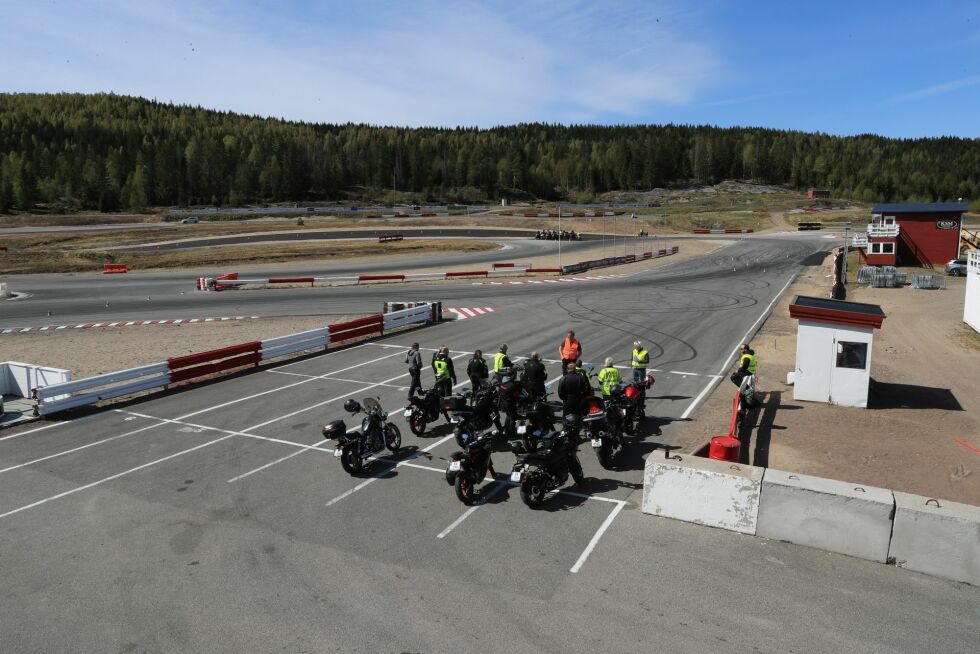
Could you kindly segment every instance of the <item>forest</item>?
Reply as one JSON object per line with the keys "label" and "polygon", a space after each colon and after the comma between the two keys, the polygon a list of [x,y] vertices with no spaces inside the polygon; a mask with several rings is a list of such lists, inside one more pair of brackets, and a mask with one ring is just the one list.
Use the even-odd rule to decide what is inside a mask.
{"label": "forest", "polygon": [[864,201],[941,201],[962,198],[980,207],[980,140],[959,138],[890,139],[874,135],[842,136],[748,127],[727,128],[687,125],[590,125],[526,124],[488,128],[413,128],[297,122],[225,112],[111,94],[0,94],[0,212],[43,210],[141,211],[147,207],[402,199],[443,202],[483,202],[501,198],[588,201],[609,190],[638,190],[739,179],[794,188],[827,187],[838,197]]}

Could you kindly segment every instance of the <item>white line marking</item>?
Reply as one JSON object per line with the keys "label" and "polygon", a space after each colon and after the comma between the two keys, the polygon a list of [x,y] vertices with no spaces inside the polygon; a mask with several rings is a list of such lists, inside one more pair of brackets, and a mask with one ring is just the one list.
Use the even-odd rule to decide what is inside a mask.
{"label": "white line marking", "polygon": [[0,519],[44,504],[48,502],[68,496],[113,480],[191,452],[201,449],[233,437],[232,433],[218,438],[144,464],[99,480],[72,489],[0,514]]}
{"label": "white line marking", "polygon": [[584,564],[602,536],[626,504],[627,503],[621,501],[615,506],[596,532],[576,562],[569,571],[576,574]]}
{"label": "white line marking", "polygon": [[471,507],[445,529],[437,535],[437,538],[442,539],[451,532],[475,511],[486,503],[494,496],[504,489],[508,487],[507,483],[499,483],[496,479],[493,483],[498,485],[485,495],[481,492],[481,498],[479,502]]}
{"label": "white line marking", "polygon": [[0,437],[0,441],[4,441],[48,429],[69,424],[69,420],[64,422],[58,422],[33,429],[2,437]]}
{"label": "white line marking", "polygon": [[[287,460],[305,452],[309,449],[322,449],[318,446],[323,445],[319,444],[308,448],[299,449],[281,458],[271,462],[227,480],[227,483],[235,482]],[[333,452],[333,447],[328,451]]]}
{"label": "white line marking", "polygon": [[[727,370],[733,357],[734,357],[737,351],[733,351],[724,361],[717,375],[712,376],[713,378],[695,398],[681,416],[681,420],[686,420],[712,388],[716,386]],[[739,341],[739,343],[743,343],[747,341],[750,334],[768,317],[769,313],[774,306],[781,298],[783,294],[790,284],[795,280],[797,275],[794,273],[782,288],[775,296],[772,301],[755,322],[747,331]]]}

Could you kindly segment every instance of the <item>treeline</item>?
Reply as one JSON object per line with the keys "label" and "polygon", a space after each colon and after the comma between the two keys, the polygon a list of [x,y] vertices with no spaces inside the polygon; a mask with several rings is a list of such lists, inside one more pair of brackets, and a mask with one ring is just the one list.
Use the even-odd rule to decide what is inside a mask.
{"label": "treeline", "polygon": [[526,124],[488,129],[403,128],[289,122],[107,94],[0,94],[0,211],[66,206],[107,211],[168,205],[231,205],[269,201],[305,201],[377,198],[394,190],[427,200],[461,202],[511,197],[583,200],[608,190],[643,190],[686,183],[713,183],[727,179],[746,179],[796,188],[831,187],[835,196],[867,201],[930,201],[980,198],[980,140],[955,138],[896,140],[871,135],[843,137],[771,129],[668,125],[619,126]]}

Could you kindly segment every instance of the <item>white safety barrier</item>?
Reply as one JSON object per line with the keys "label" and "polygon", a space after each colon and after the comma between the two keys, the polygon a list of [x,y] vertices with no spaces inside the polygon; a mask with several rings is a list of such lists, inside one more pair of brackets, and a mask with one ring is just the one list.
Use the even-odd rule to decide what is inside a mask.
{"label": "white safety barrier", "polygon": [[26,398],[32,396],[32,389],[39,387],[68,382],[71,378],[71,371],[12,361],[0,363],[0,393],[7,395],[15,395]]}
{"label": "white safety barrier", "polygon": [[980,507],[924,497],[895,491],[896,508],[889,556],[898,566],[936,576],[980,586]]}
{"label": "white safety barrier", "polygon": [[[169,369],[167,361],[103,374],[64,383],[36,387],[33,391],[33,397],[38,401],[35,409],[36,415],[46,415],[72,408],[96,403],[101,400],[115,398],[120,396],[166,386],[169,382]],[[78,391],[84,391],[90,389],[99,389],[94,391],[75,395]],[[130,383],[119,383],[126,381]]]}
{"label": "white safety barrier", "polygon": [[330,333],[329,328],[325,327],[261,341],[261,357],[263,361],[310,349],[325,348],[330,344]]}
{"label": "white safety barrier", "polygon": [[895,500],[890,490],[771,469],[766,469],[763,477],[756,536],[789,542],[883,563],[887,562]]}
{"label": "white safety barrier", "polygon": [[432,319],[432,309],[430,305],[424,305],[384,314],[384,329],[387,330],[428,321]]}
{"label": "white safety barrier", "polygon": [[676,455],[669,459],[648,459],[646,463],[642,507],[644,513],[677,519],[752,535],[756,533],[760,494],[764,469],[757,467],[684,455]]}
{"label": "white safety barrier", "polygon": [[4,299],[8,298],[11,294],[8,288],[8,284],[0,281],[0,299]]}

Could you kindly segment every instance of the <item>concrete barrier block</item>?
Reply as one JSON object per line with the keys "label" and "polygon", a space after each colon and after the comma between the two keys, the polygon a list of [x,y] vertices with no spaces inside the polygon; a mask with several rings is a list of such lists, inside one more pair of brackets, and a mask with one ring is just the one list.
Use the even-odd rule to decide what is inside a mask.
{"label": "concrete barrier block", "polygon": [[895,501],[891,490],[776,470],[766,469],[763,479],[756,536],[798,544],[883,563],[887,561],[892,528],[892,519]]}
{"label": "concrete barrier block", "polygon": [[665,459],[649,458],[646,462],[642,510],[646,513],[734,531],[751,535],[755,535],[763,470],[762,468],[684,455]]}
{"label": "concrete barrier block", "polygon": [[924,497],[895,491],[896,509],[893,532],[889,554],[897,566],[936,576],[980,586],[980,507]]}

